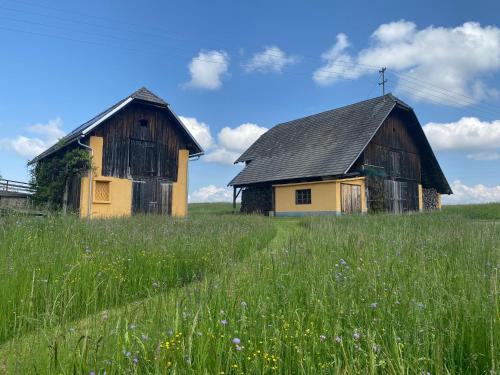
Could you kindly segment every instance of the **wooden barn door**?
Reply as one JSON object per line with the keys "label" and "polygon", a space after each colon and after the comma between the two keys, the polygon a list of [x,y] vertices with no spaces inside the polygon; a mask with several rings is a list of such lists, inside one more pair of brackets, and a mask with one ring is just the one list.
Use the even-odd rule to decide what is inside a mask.
{"label": "wooden barn door", "polygon": [[129,159],[130,175],[133,177],[142,177],[155,176],[157,171],[156,170],[157,161],[156,154],[156,145],[154,142],[134,139],[130,139],[129,154]]}
{"label": "wooden barn door", "polygon": [[342,213],[348,213],[346,214],[357,213],[361,213],[361,188],[359,185],[341,184],[341,207]]}
{"label": "wooden barn door", "polygon": [[399,213],[404,212],[408,210],[407,205],[408,192],[407,189],[407,183],[398,181],[389,180],[385,180],[384,184],[385,184],[386,209],[388,212]]}
{"label": "wooden barn door", "polygon": [[171,213],[172,197],[172,183],[158,180],[156,179],[145,179],[141,180],[133,180],[132,207],[132,214],[153,214],[170,215]]}

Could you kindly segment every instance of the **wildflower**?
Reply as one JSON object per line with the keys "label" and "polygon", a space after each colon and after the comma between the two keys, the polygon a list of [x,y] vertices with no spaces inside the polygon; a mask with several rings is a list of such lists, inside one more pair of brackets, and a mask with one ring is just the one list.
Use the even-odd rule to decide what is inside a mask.
{"label": "wildflower", "polygon": [[143,335],[142,333],[141,338],[143,341],[147,341],[148,340],[148,336],[144,334]]}
{"label": "wildflower", "polygon": [[244,301],[241,302],[241,307],[243,308],[247,308],[247,303]]}
{"label": "wildflower", "polygon": [[321,342],[325,341],[326,340],[326,336],[324,335],[320,335],[319,338]]}
{"label": "wildflower", "polygon": [[243,348],[239,345],[236,345],[235,348],[237,351],[241,351],[242,349]]}
{"label": "wildflower", "polygon": [[173,331],[174,330],[170,329],[167,331],[167,335],[170,337],[174,336],[173,335]]}
{"label": "wildflower", "polygon": [[156,289],[160,286],[159,285],[157,282],[154,282],[152,285],[153,288]]}
{"label": "wildflower", "polygon": [[225,319],[224,319],[220,321],[221,324],[225,326],[226,324],[227,326],[228,321]]}
{"label": "wildflower", "polygon": [[380,346],[375,344],[373,344],[372,349],[374,353],[379,353],[380,351]]}
{"label": "wildflower", "polygon": [[339,263],[343,266],[347,265],[347,263],[344,259],[340,259]]}
{"label": "wildflower", "polygon": [[341,343],[342,341],[342,336],[336,335],[335,338],[335,340],[337,343]]}
{"label": "wildflower", "polygon": [[136,357],[134,357],[133,362],[136,366],[137,365],[139,361],[140,360]]}
{"label": "wildflower", "polygon": [[377,307],[377,303],[375,302],[373,304],[372,302],[370,306],[372,309],[376,309]]}
{"label": "wildflower", "polygon": [[237,345],[241,343],[241,340],[238,338],[236,337],[232,339],[232,342]]}
{"label": "wildflower", "polygon": [[95,375],[97,374],[93,371],[89,372],[89,375]]}
{"label": "wildflower", "polygon": [[361,336],[359,332],[355,331],[354,330],[353,337],[355,340],[359,340]]}
{"label": "wildflower", "polygon": [[134,330],[135,330],[136,326],[137,325],[133,323],[129,325],[129,329]]}
{"label": "wildflower", "polygon": [[123,354],[125,354],[125,356],[129,358],[131,356],[131,352],[129,351],[127,351]]}
{"label": "wildflower", "polygon": [[398,299],[397,301],[396,299],[395,304],[400,305],[400,301]]}

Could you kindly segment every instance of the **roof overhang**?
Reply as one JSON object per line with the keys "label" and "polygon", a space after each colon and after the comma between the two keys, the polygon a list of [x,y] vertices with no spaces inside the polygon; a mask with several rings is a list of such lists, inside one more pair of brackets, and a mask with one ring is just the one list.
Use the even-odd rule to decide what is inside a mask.
{"label": "roof overhang", "polygon": [[[103,116],[90,123],[83,129],[79,132],[74,134],[61,145],[55,144],[28,162],[28,165],[33,164],[47,157],[80,139],[87,137],[93,130],[110,118],[122,110],[134,101],[149,103],[148,101],[141,100],[130,96],[117,106]],[[203,149],[170,106],[168,103],[159,107],[166,109],[173,117],[187,137],[191,140],[194,145],[199,151],[189,155],[189,158],[198,157],[204,154],[204,150]],[[156,106],[160,106],[157,103]]]}

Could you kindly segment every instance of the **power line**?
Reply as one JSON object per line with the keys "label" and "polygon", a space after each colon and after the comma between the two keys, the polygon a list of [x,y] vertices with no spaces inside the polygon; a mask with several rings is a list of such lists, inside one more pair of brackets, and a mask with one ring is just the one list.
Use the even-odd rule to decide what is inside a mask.
{"label": "power line", "polygon": [[[436,85],[406,74],[402,74],[390,71],[390,73],[402,81],[399,85],[408,87],[412,90],[419,91],[423,88],[435,102],[442,102],[445,98],[449,103],[460,106],[476,107],[483,111],[498,114],[498,107],[485,103],[477,103],[477,100],[469,96],[443,89]],[[382,89],[385,94],[385,74],[385,67],[380,71],[378,66],[348,61],[336,60],[325,62],[328,67],[338,67],[339,69],[329,69],[321,68],[317,69],[321,78],[337,78],[343,80],[355,80],[365,74],[379,70],[382,76]],[[68,23],[85,24],[94,27],[132,33],[131,29],[96,24],[84,21],[75,21],[67,18],[26,10],[22,10],[0,6],[0,8],[19,13],[29,13],[44,17],[50,17]],[[35,35],[66,40],[75,42],[106,46],[110,45],[99,41],[76,39],[71,37],[17,29],[0,26],[1,29]],[[147,44],[164,47],[164,45],[150,40],[136,40],[121,36],[112,35],[71,28],[69,29],[73,32],[89,34],[102,38],[114,39],[132,43]],[[63,10],[53,7],[44,6],[38,3],[31,3],[27,1],[17,0],[16,3],[22,3],[47,9],[51,9],[61,12],[78,14],[106,21],[111,19],[103,17],[67,10]],[[181,40],[188,40],[190,39],[174,37],[163,32],[158,34],[140,30],[135,33],[161,38],[165,38]],[[35,21],[15,19],[3,17],[12,21],[38,25],[42,27],[51,28],[57,31],[62,30],[55,25],[48,25]],[[218,64],[227,64],[226,61],[215,60],[197,56],[196,59],[206,62]],[[149,50],[126,47],[121,44],[120,49],[138,52],[145,51],[150,52]],[[192,50],[169,44],[168,47],[192,54]],[[120,20],[120,23],[141,27],[142,25]],[[270,63],[273,68],[281,67],[280,62]],[[268,51],[267,55],[278,57],[283,56]],[[317,58],[303,56],[317,62]],[[154,52],[166,53],[161,50]],[[351,73],[345,70],[351,68]],[[289,72],[288,74],[301,75]],[[155,27],[164,31],[166,29]]]}

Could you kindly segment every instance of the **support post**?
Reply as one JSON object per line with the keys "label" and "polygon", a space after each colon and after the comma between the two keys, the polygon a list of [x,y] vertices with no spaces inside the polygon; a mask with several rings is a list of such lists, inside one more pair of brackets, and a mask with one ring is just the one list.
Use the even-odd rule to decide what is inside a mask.
{"label": "support post", "polygon": [[237,197],[236,192],[236,188],[237,187],[233,186],[233,214],[236,212],[236,199]]}

